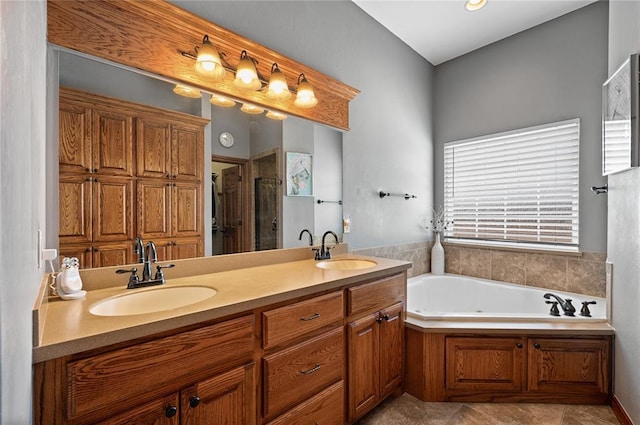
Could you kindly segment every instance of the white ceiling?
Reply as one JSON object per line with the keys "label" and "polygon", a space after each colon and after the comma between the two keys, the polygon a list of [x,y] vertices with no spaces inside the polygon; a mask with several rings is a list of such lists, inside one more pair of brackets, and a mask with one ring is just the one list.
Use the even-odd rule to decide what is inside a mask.
{"label": "white ceiling", "polygon": [[352,0],[358,6],[434,65],[436,65],[575,10],[594,2],[594,0],[489,0],[483,9],[473,12],[466,11],[463,0]]}

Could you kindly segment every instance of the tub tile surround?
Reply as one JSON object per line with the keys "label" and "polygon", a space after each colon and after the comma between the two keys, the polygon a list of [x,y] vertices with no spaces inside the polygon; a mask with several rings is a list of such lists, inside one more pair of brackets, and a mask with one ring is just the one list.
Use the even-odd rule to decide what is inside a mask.
{"label": "tub tile surround", "polygon": [[505,425],[608,425],[619,424],[611,408],[605,405],[573,405],[551,404],[521,403],[466,403],[444,402],[423,402],[406,393],[398,398],[387,400],[358,422],[357,425]]}
{"label": "tub tile surround", "polygon": [[[592,252],[584,252],[579,255],[555,253],[539,253],[515,251],[493,248],[480,248],[459,246],[445,243],[445,272],[548,289],[601,297],[606,298],[606,253]],[[408,278],[430,272],[431,257],[430,253],[433,242],[428,241],[354,250],[354,254],[380,257],[413,262],[413,268],[409,270]]]}

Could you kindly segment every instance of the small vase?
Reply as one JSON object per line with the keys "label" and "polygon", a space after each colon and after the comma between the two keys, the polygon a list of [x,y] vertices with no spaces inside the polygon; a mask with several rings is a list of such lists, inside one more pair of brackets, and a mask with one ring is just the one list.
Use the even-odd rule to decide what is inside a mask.
{"label": "small vase", "polygon": [[445,268],[445,254],[444,249],[440,241],[440,233],[436,231],[436,239],[432,248],[431,253],[431,274],[438,275],[443,275]]}

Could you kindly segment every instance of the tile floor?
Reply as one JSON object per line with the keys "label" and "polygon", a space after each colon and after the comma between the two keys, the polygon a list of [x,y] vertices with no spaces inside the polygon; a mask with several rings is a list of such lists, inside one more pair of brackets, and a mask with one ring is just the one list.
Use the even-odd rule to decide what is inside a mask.
{"label": "tile floor", "polygon": [[537,425],[620,425],[609,406],[515,403],[425,403],[406,393],[397,398],[387,400],[359,421],[356,425]]}

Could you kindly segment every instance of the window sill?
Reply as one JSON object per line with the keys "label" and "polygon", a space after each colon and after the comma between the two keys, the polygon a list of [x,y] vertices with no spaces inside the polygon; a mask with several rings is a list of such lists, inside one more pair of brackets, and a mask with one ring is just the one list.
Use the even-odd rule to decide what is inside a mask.
{"label": "window sill", "polygon": [[458,247],[494,250],[542,254],[550,254],[577,257],[583,256],[577,247],[573,248],[565,247],[549,246],[548,248],[525,244],[518,246],[498,242],[486,241],[458,240],[446,239],[441,243],[445,246],[449,245]]}

